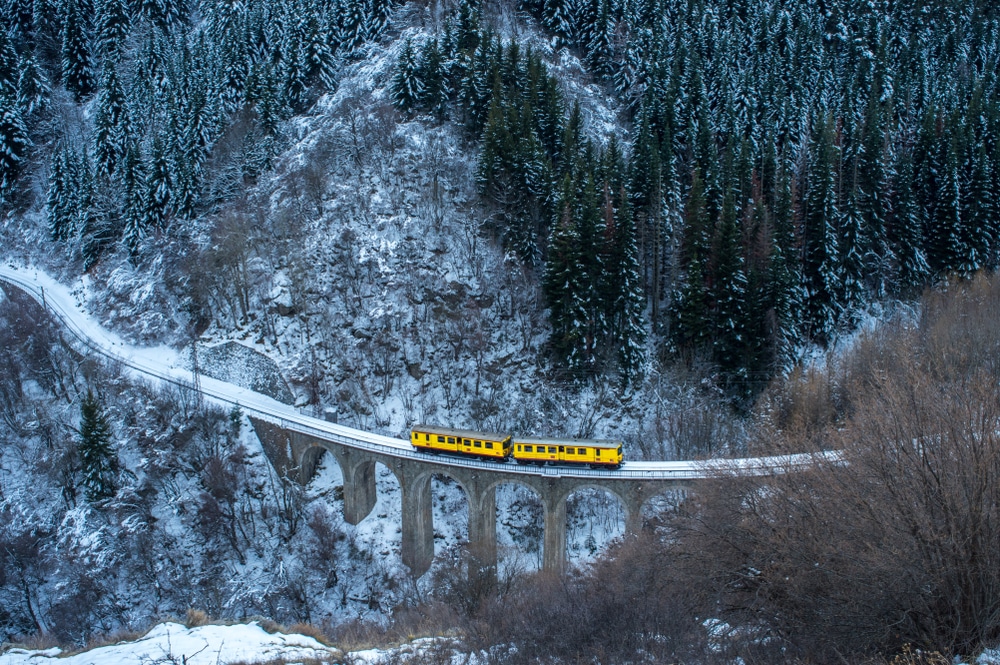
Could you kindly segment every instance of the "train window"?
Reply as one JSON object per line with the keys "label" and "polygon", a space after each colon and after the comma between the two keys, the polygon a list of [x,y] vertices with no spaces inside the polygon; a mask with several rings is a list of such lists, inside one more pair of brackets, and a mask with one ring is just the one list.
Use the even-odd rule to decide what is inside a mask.
{"label": "train window", "polygon": [[448,436],[447,441],[450,444],[454,444],[455,442],[455,438],[453,437],[449,437]]}
{"label": "train window", "polygon": [[463,443],[465,446],[469,446],[472,444],[471,440],[467,439],[465,439],[464,438]]}
{"label": "train window", "polygon": [[567,451],[566,449],[567,454],[576,454],[576,449],[574,448],[567,448]]}
{"label": "train window", "polygon": [[488,449],[493,449],[493,443],[491,442],[486,442],[485,447]]}
{"label": "train window", "polygon": [[444,443],[445,441],[445,437],[439,435],[437,438],[438,442],[440,443]]}
{"label": "train window", "polygon": [[425,440],[429,442],[431,439],[430,435],[426,433],[424,434]]}
{"label": "train window", "polygon": [[556,447],[554,446],[549,446],[548,448],[548,452],[551,453],[555,453],[556,451]]}
{"label": "train window", "polygon": [[476,441],[474,445],[474,447],[478,448],[482,447],[482,442],[478,441]]}
{"label": "train window", "polygon": [[522,449],[526,452],[532,452],[532,446],[530,445],[524,445]]}
{"label": "train window", "polygon": [[559,446],[559,452],[565,452],[565,447],[563,446]]}
{"label": "train window", "polygon": [[596,452],[596,456],[600,456],[601,454],[601,449],[597,449]]}

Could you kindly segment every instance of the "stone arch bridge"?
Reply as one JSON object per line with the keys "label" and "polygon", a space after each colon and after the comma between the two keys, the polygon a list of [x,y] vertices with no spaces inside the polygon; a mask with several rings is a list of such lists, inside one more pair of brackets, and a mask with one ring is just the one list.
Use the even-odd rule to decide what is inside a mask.
{"label": "stone arch bridge", "polygon": [[502,484],[518,484],[533,490],[540,499],[544,512],[543,569],[560,573],[566,564],[567,500],[578,489],[599,488],[617,497],[625,512],[626,534],[641,529],[641,512],[646,500],[673,490],[687,489],[693,481],[683,467],[672,477],[663,471],[636,470],[630,473],[627,466],[617,471],[547,467],[542,468],[433,455],[397,448],[358,447],[358,441],[347,440],[327,432],[304,432],[298,424],[272,422],[251,415],[250,420],[271,462],[280,473],[303,484],[311,479],[324,452],[329,452],[339,465],[343,478],[344,519],[351,524],[357,524],[371,512],[376,502],[375,464],[379,462],[392,471],[400,485],[402,498],[402,561],[417,578],[429,569],[434,555],[431,480],[434,475],[446,476],[461,485],[468,502],[468,537],[470,549],[484,565],[496,565],[496,488]]}
{"label": "stone arch bridge", "polygon": [[[382,463],[396,475],[402,491],[402,559],[416,577],[427,571],[433,559],[433,533],[430,482],[434,474],[450,477],[461,485],[469,502],[469,546],[484,564],[496,562],[496,486],[510,482],[531,488],[540,497],[544,510],[543,569],[560,572],[565,566],[566,513],[567,500],[574,491],[590,487],[604,490],[618,497],[626,515],[626,532],[636,532],[641,525],[641,507],[651,498],[673,490],[686,489],[697,481],[725,474],[771,475],[813,466],[815,454],[700,462],[655,462],[627,461],[619,471],[555,467],[539,468],[453,457],[435,457],[416,452],[408,442],[337,425],[303,415],[292,407],[236,385],[192,373],[176,352],[131,346],[97,324],[81,309],[73,292],[38,270],[0,263],[0,281],[22,290],[56,318],[79,343],[81,349],[110,359],[138,374],[191,390],[216,403],[243,408],[277,471],[300,482],[308,481],[324,451],[330,451],[343,472],[345,521],[356,525],[371,511],[376,501],[375,464]],[[817,453],[829,460],[841,460],[841,452]]]}

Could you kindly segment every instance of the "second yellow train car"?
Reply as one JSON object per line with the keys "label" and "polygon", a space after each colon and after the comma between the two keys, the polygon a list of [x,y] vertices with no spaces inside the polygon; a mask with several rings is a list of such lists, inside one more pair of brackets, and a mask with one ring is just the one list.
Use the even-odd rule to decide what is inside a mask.
{"label": "second yellow train car", "polygon": [[512,443],[512,455],[519,464],[571,463],[586,464],[596,467],[619,468],[623,458],[621,441],[613,440],[537,438],[528,437],[514,439]]}
{"label": "second yellow train car", "polygon": [[416,449],[431,452],[448,452],[459,453],[503,461],[511,454],[511,435],[419,425],[415,425],[411,431],[411,443]]}

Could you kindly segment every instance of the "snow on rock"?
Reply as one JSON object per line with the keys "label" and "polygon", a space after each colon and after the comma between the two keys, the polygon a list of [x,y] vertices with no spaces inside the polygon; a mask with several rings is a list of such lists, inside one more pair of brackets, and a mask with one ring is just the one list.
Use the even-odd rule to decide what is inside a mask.
{"label": "snow on rock", "polygon": [[139,640],[100,647],[78,654],[67,656],[58,648],[32,651],[15,647],[0,655],[0,665],[41,665],[45,663],[64,665],[124,665],[152,663],[185,663],[189,665],[220,665],[239,662],[254,663],[281,660],[289,661],[311,659],[329,662],[341,658],[341,652],[324,645],[313,638],[295,634],[269,633],[256,623],[232,625],[208,625],[190,628],[177,623],[167,622],[157,625]]}

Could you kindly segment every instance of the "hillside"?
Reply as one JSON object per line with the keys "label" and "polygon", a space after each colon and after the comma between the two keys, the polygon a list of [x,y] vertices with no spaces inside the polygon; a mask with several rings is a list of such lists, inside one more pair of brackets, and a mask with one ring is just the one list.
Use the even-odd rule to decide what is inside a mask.
{"label": "hillside", "polygon": [[[852,395],[882,396],[848,380],[850,360],[839,344],[856,338],[859,322],[887,320],[930,285],[947,288],[1000,265],[1000,97],[997,93],[1000,14],[992,2],[931,0],[566,0],[395,2],[388,0],[10,0],[0,13],[0,260],[42,268],[73,289],[90,314],[134,344],[165,345],[208,374],[261,389],[319,417],[398,438],[415,422],[553,436],[622,438],[628,459],[680,459],[844,444],[832,433],[863,411]],[[846,619],[768,603],[802,590],[753,571],[797,571],[793,557],[768,559],[755,519],[721,498],[690,510],[728,510],[744,546],[692,526],[698,515],[649,515],[648,525],[660,544],[619,542],[594,560],[620,528],[619,508],[603,494],[574,498],[570,552],[581,565],[574,585],[540,581],[553,606],[534,606],[522,583],[538,565],[540,511],[532,497],[512,489],[500,497],[509,586],[474,588],[448,574],[462,568],[462,492],[435,480],[436,568],[416,583],[398,566],[398,487],[381,474],[375,517],[355,528],[342,523],[336,466],[327,464],[305,489],[276,476],[239,412],[219,412],[185,392],[145,385],[86,355],[16,291],[5,291],[0,303],[2,422],[0,429],[0,629],[5,639],[43,631],[80,644],[95,632],[148,626],[153,618],[199,607],[216,617],[314,621],[335,632],[359,619],[407,631],[413,610],[462,627],[471,645],[590,643],[600,632],[552,634],[574,605],[649,627],[607,647],[609,662],[640,652],[673,658],[724,652],[713,624],[691,624],[690,617],[717,617],[734,644],[822,660],[836,651],[801,625],[877,626],[899,606]],[[859,638],[859,652],[898,654],[902,632],[924,645],[964,654],[999,636],[991,626],[939,631],[934,617],[948,613],[912,592],[931,619],[893,635]],[[689,592],[696,566],[717,572],[709,597]],[[719,569],[685,547],[684,527],[719,556]],[[655,591],[683,598],[622,605],[614,585],[645,598]],[[510,619],[511,611],[539,617],[537,632]],[[677,550],[696,565],[665,575]],[[732,497],[765,497],[768,491],[749,486]],[[928,577],[913,576],[915,588],[939,589]],[[843,535],[821,521],[801,524]]]}

